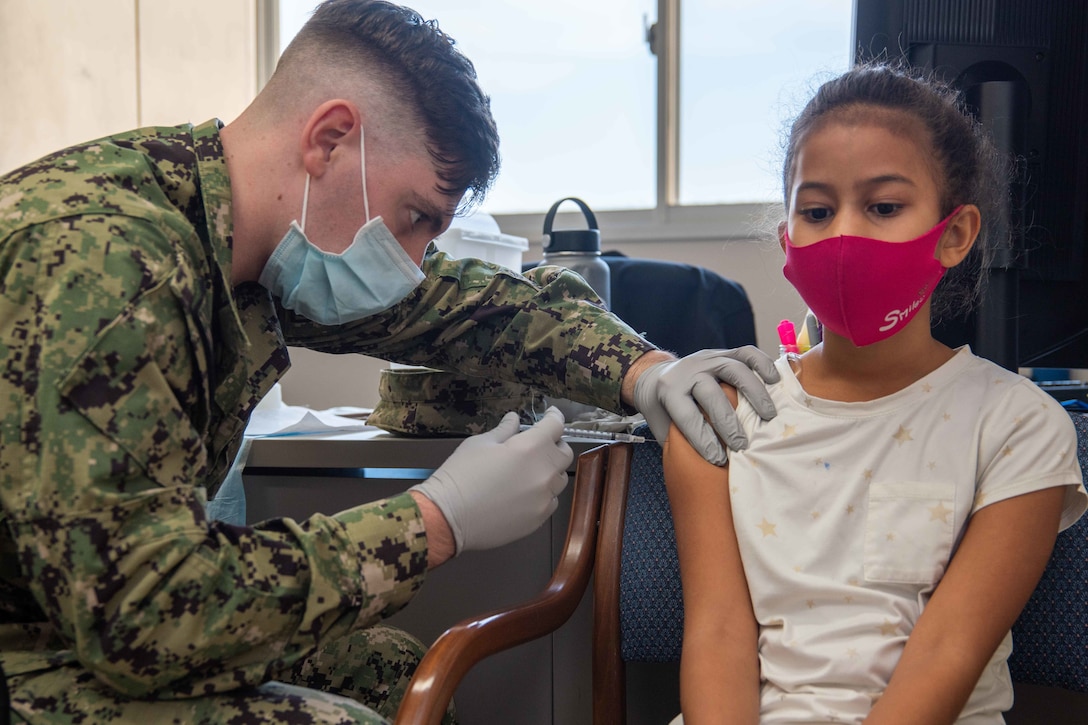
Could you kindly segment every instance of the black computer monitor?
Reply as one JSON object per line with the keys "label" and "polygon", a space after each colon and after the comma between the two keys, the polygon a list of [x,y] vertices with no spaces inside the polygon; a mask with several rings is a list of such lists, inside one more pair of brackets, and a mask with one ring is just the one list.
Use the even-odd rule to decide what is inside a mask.
{"label": "black computer monitor", "polygon": [[930,69],[962,90],[970,107],[993,134],[996,144],[1017,159],[1017,172],[1010,189],[1011,248],[990,268],[988,291],[978,311],[965,321],[943,321],[934,325],[935,336],[949,344],[970,343],[975,352],[1013,370],[1022,367],[1088,368],[1088,132],[1088,1],[1070,0],[855,0],[854,19],[855,60],[906,58],[913,66]]}

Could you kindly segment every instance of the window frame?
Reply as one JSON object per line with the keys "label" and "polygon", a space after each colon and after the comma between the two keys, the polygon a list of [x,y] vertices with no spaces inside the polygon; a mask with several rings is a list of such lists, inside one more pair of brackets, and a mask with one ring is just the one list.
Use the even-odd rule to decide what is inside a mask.
{"label": "window frame", "polygon": [[[657,20],[646,27],[646,41],[657,60],[656,164],[656,206],[651,209],[593,211],[603,234],[611,242],[727,241],[751,240],[762,235],[752,225],[767,218],[778,206],[778,202],[698,205],[679,204],[680,110],[681,0],[657,0]],[[258,89],[263,87],[271,75],[279,55],[279,0],[257,0],[257,59]],[[503,233],[527,238],[531,244],[541,242],[543,217],[547,210],[542,208],[539,212],[495,214],[495,219]],[[556,227],[584,225],[582,214],[571,204],[571,212],[565,209],[556,216]]]}

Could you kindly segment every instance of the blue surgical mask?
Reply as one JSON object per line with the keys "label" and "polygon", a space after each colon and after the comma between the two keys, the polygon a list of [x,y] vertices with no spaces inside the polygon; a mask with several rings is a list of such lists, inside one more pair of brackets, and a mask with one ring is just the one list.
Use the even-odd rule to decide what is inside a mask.
{"label": "blue surgical mask", "polygon": [[358,320],[382,312],[407,297],[426,277],[411,259],[380,217],[370,218],[365,175],[365,146],[361,135],[361,161],[364,209],[367,221],[357,232],[351,245],[340,255],[326,252],[314,246],[306,237],[304,231],[310,179],[307,173],[301,223],[294,221],[268,260],[258,281],[279,298],[283,306],[319,324],[336,325]]}

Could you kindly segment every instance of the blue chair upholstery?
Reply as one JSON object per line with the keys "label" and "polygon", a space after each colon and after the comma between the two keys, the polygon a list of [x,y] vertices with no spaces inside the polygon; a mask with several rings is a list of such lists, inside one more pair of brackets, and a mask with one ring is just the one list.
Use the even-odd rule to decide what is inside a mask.
{"label": "blue chair upholstery", "polygon": [[629,662],[672,662],[680,659],[683,624],[683,604],[673,521],[664,482],[661,445],[653,438],[648,426],[641,426],[634,434],[646,437],[648,442],[634,446],[621,552],[620,585],[620,633],[622,659]]}
{"label": "blue chair upholstery", "polygon": [[[1015,682],[1056,687],[1081,692],[1088,692],[1088,514],[1071,527],[1058,535],[1054,551],[1042,578],[1013,628],[1014,650],[1009,660],[1010,672]],[[1082,472],[1088,471],[1088,416],[1081,413],[1070,413],[1078,436],[1078,456]]]}

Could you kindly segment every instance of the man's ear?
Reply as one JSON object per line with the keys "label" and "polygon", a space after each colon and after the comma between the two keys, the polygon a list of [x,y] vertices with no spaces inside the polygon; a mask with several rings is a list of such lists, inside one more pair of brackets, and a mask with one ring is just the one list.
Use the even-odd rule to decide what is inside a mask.
{"label": "man's ear", "polygon": [[333,99],[324,102],[315,109],[305,124],[300,139],[300,150],[306,171],[311,177],[318,178],[325,173],[332,157],[333,151],[361,128],[359,109],[352,102],[342,99]]}
{"label": "man's ear", "polygon": [[781,249],[785,254],[787,242],[786,241],[788,228],[785,220],[778,223],[777,231]]}
{"label": "man's ear", "polygon": [[967,256],[976,240],[981,227],[981,214],[977,206],[970,204],[965,204],[949,222],[941,238],[937,251],[937,259],[946,268],[951,268],[957,265]]}

